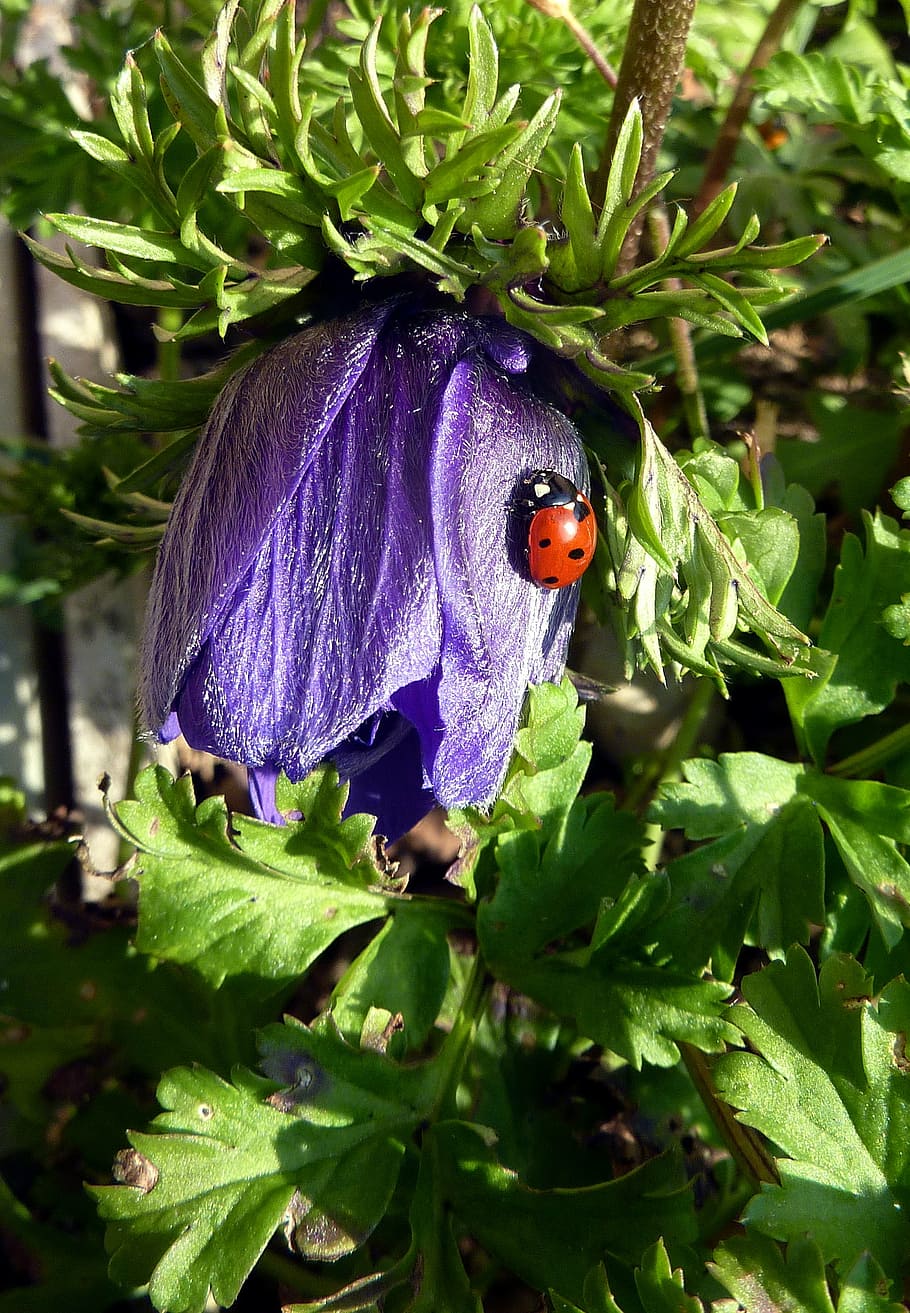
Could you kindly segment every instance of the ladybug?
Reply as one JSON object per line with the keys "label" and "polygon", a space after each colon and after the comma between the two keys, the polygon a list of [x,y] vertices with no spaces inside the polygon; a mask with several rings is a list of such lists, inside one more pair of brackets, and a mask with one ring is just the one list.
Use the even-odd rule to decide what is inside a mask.
{"label": "ladybug", "polygon": [[591,502],[569,479],[555,471],[543,469],[534,471],[522,479],[519,488],[519,505],[528,515],[527,540],[526,546],[530,575],[534,582],[547,589],[556,589],[568,586],[578,581],[592,561],[597,537],[597,525]]}

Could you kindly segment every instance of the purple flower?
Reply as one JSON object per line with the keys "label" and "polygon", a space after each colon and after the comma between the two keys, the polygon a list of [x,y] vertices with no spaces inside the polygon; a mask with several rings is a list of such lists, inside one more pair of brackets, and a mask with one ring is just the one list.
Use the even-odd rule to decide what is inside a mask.
{"label": "purple flower", "polygon": [[397,837],[434,804],[487,806],[499,790],[510,755],[528,684],[560,677],[577,602],[577,586],[550,592],[529,579],[513,497],[523,474],[548,467],[586,487],[586,468],[579,436],[565,416],[531,390],[538,347],[504,322],[399,299],[302,331],[236,374],[216,402],[175,504],[157,561],[146,621],[141,692],[147,724],[164,740],[182,732],[192,746],[248,765],[253,802],[261,817],[278,821],[273,788],[279,770],[296,780],[328,758],[352,784],[349,808],[377,813],[381,832]]}

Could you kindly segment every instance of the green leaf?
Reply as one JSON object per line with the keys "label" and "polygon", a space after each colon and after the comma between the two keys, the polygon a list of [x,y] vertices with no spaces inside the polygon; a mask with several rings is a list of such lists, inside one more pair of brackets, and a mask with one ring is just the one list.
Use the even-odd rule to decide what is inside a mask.
{"label": "green leaf", "polygon": [[[612,795],[600,794],[574,802],[552,825],[546,837],[538,830],[520,830],[502,835],[496,843],[496,857],[501,877],[493,898],[479,907],[477,932],[491,963],[513,964],[533,958],[545,948],[595,920],[604,900],[615,903],[632,877],[644,874],[641,852],[643,836],[639,821],[628,813],[615,811]],[[611,851],[611,865],[604,869],[603,852]]]}
{"label": "green leaf", "polygon": [[162,767],[146,769],[136,781],[136,801],[119,802],[112,815],[120,831],[139,851],[140,916],[137,944],[141,951],[190,965],[216,986],[230,976],[258,976],[261,988],[274,992],[278,983],[296,978],[339,935],[356,924],[384,918],[395,902],[394,895],[382,890],[370,840],[372,819],[359,815],[340,820],[346,794],[331,771],[319,771],[299,785],[282,790],[278,805],[289,812],[300,811],[305,819],[276,828],[237,814],[230,821],[222,798],[210,798],[196,809],[188,777],[174,781]]}
{"label": "green leaf", "polygon": [[607,1254],[625,1263],[637,1261],[644,1246],[664,1235],[678,1243],[694,1237],[694,1217],[678,1159],[668,1153],[615,1180],[578,1189],[537,1190],[527,1187],[516,1174],[499,1164],[481,1129],[454,1121],[436,1124],[429,1133],[435,1156],[436,1186],[463,1226],[485,1249],[535,1290],[551,1288],[570,1301],[582,1301],[588,1274]]}
{"label": "green leaf", "polygon": [[836,1260],[847,1270],[867,1251],[890,1276],[898,1277],[910,1248],[910,1226],[904,1206],[910,1184],[910,1114],[903,1044],[910,1018],[910,987],[902,980],[891,983],[877,1001],[868,997],[868,981],[854,960],[839,956],[824,962],[817,983],[811,962],[801,949],[793,949],[787,959],[746,977],[742,986],[746,1003],[731,1009],[731,1018],[746,1038],[752,1051],[732,1053],[718,1060],[714,1073],[720,1095],[738,1110],[739,1119],[759,1130],[779,1147],[780,1185],[765,1186],[746,1211],[746,1224],[777,1239],[797,1241],[807,1236],[818,1245],[824,1262]]}
{"label": "green leaf", "polygon": [[[194,264],[192,253],[185,248],[180,240],[163,233],[114,222],[75,215],[50,214],[45,217],[61,232],[87,244],[134,258],[171,263]],[[196,267],[209,268],[208,263]]]}
{"label": "green leaf", "polygon": [[[651,966],[643,949],[653,940],[652,920],[668,892],[661,876],[641,874],[641,833],[631,816],[614,812],[610,795],[592,795],[575,802],[544,835],[532,829],[503,833],[495,846],[500,878],[493,898],[479,906],[478,934],[482,952],[499,977],[560,1015],[572,1018],[579,1032],[616,1051],[636,1066],[645,1060],[667,1066],[678,1060],[677,1040],[684,1040],[710,1050],[722,1045],[726,1030],[719,1014],[726,987]],[[594,922],[587,947],[575,947],[571,934]],[[603,852],[612,852],[610,867],[604,867]]]}
{"label": "green leaf", "polygon": [[597,239],[601,254],[601,276],[609,281],[615,270],[616,262],[632,218],[627,212],[640,162],[643,138],[643,123],[638,100],[632,100],[618,136],[606,182],[602,211],[598,222]]}
{"label": "green leaf", "polygon": [[[816,497],[830,493],[832,485],[836,486],[839,500],[846,510],[857,516],[864,507],[872,507],[880,499],[900,450],[906,416],[899,407],[877,404],[874,409],[858,406],[843,397],[822,393],[809,393],[808,403],[809,414],[819,433],[818,441],[781,440],[776,447],[776,454],[789,480],[804,486]],[[862,442],[856,439],[861,432]]]}
{"label": "green leaf", "polygon": [[402,148],[400,133],[393,120],[383,95],[378,76],[376,60],[382,20],[377,18],[361,48],[359,70],[350,70],[349,79],[353,105],[363,130],[379,161],[388,173],[406,204],[416,211],[420,207],[421,195],[420,178],[413,172]]}
{"label": "green leaf", "polygon": [[[783,1313],[835,1313],[835,1307],[829,1290],[822,1256],[817,1245],[810,1239],[796,1239],[787,1246],[785,1254],[775,1242],[755,1231],[747,1235],[730,1238],[717,1250],[709,1269],[717,1281],[734,1296],[744,1313],[762,1313],[770,1307]],[[893,1303],[887,1298],[888,1283],[881,1269],[869,1255],[864,1255],[841,1277],[836,1313],[899,1313],[906,1306]]]}
{"label": "green leaf", "polygon": [[333,992],[330,1004],[334,1024],[349,1041],[355,1042],[361,1034],[371,1008],[382,1008],[391,1016],[400,1016],[403,1024],[403,1049],[420,1049],[437,1019],[449,983],[450,971],[450,951],[446,936],[453,922],[451,910],[427,901],[413,904],[402,902],[380,931],[346,971]]}
{"label": "green leaf", "polygon": [[119,167],[130,166],[131,162],[129,154],[108,138],[96,133],[73,129],[71,134],[73,138],[89,156],[97,162],[105,164],[111,167]]}
{"label": "green leaf", "polygon": [[463,112],[464,119],[472,124],[474,133],[481,131],[495,104],[498,85],[498,51],[491,27],[484,17],[479,5],[474,4],[471,9],[468,20],[469,55],[467,84]]}
{"label": "green leaf", "polygon": [[537,112],[515,141],[501,152],[496,161],[496,171],[502,179],[495,193],[471,202],[457,225],[460,231],[469,233],[475,225],[489,239],[513,237],[517,218],[528,181],[555,126],[559,110],[560,94],[556,92],[545,100]]}
{"label": "green leaf", "polygon": [[703,1313],[702,1301],[685,1293],[683,1271],[679,1268],[673,1271],[662,1238],[654,1243],[643,1255],[642,1266],[635,1271],[635,1282],[645,1313]]}
{"label": "green leaf", "polygon": [[68,283],[101,298],[125,304],[183,307],[197,307],[204,299],[204,293],[185,284],[177,286],[168,281],[146,278],[132,272],[128,278],[123,274],[90,266],[79,260],[70,249],[65,256],[23,234],[23,240],[38,261]]}
{"label": "green leaf", "polygon": [[[727,973],[757,906],[760,941],[772,952],[781,952],[794,937],[806,943],[808,924],[824,922],[821,892],[824,871],[819,824],[825,823],[852,879],[865,895],[885,941],[893,947],[910,921],[910,868],[896,845],[907,842],[910,793],[877,782],[838,780],[808,767],[787,763],[756,753],[722,754],[717,762],[699,760],[683,763],[685,783],[665,785],[652,806],[651,817],[666,828],[681,826],[693,840],[721,836],[719,841],[671,864],[668,870],[673,891],[667,922],[661,932],[661,944],[688,963],[687,936],[698,966],[707,947],[722,956],[715,969]],[[710,907],[712,929],[697,922]],[[767,879],[769,870],[777,875],[774,884]],[[684,921],[679,914],[692,907]]]}
{"label": "green leaf", "polygon": [[883,623],[883,611],[910,590],[910,534],[889,517],[877,512],[874,517],[864,513],[866,551],[855,536],[846,534],[828,608],[819,637],[819,644],[834,655],[834,661],[820,679],[795,681],[786,691],[790,714],[809,751],[817,762],[823,761],[831,735],[838,729],[877,713],[892,702],[898,684],[910,680],[910,651]]}
{"label": "green leaf", "polygon": [[203,153],[220,137],[218,118],[219,108],[204,87],[175,53],[165,35],[159,29],[154,38],[155,53],[162,71],[164,88],[169,94],[169,107]]}
{"label": "green leaf", "polygon": [[511,122],[502,126],[473,134],[458,151],[432,168],[424,180],[425,203],[433,204],[463,196],[469,198],[478,194],[474,185],[479,179],[492,177],[494,168],[498,172],[499,166],[497,158],[505,148],[521,134],[524,125],[518,122]]}
{"label": "green leaf", "polygon": [[148,1282],[152,1301],[170,1313],[201,1313],[210,1290],[218,1303],[230,1304],[277,1227],[284,1222],[290,1242],[305,1256],[324,1260],[340,1257],[360,1246],[384,1214],[397,1178],[406,1136],[419,1118],[423,1073],[399,1074],[378,1054],[348,1049],[336,1035],[319,1035],[300,1026],[270,1027],[264,1038],[265,1068],[274,1079],[266,1082],[238,1069],[231,1085],[205,1069],[176,1069],[163,1078],[158,1094],[165,1112],[155,1120],[149,1133],[131,1135],[132,1146],[150,1162],[156,1174],[151,1189],[124,1186],[93,1188],[102,1215],[108,1222],[113,1276],[127,1286]]}
{"label": "green leaf", "polygon": [[811,1239],[796,1238],[787,1248],[785,1254],[773,1240],[756,1232],[726,1240],[715,1253],[714,1260],[709,1266],[712,1275],[736,1300],[745,1313],[771,1308],[782,1313],[836,1313],[828,1288],[823,1259],[818,1247]]}
{"label": "green leaf", "polygon": [[737,184],[733,183],[722,190],[688,226],[686,233],[673,247],[674,258],[684,258],[702,250],[712,239],[725,221],[735,201]]}
{"label": "green leaf", "polygon": [[580,144],[576,143],[573,148],[563,188],[560,212],[566,231],[566,244],[554,244],[550,254],[552,274],[558,286],[569,292],[595,286],[600,276],[602,260],[596,234],[596,228],[592,205],[585,180],[583,157]]}

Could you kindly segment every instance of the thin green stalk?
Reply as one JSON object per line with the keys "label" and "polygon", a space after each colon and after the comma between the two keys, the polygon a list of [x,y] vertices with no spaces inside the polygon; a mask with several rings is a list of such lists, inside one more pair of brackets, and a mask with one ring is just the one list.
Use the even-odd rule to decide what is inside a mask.
{"label": "thin green stalk", "polygon": [[[653,758],[627,795],[624,805],[627,810],[642,810],[660,784],[680,778],[682,764],[694,753],[706,717],[713,701],[716,690],[713,680],[706,678],[695,679],[692,693],[673,741],[666,750]],[[645,830],[647,842],[643,855],[648,869],[655,869],[659,861],[663,843],[663,829],[657,824],[646,824]]]}
{"label": "thin green stalk", "polygon": [[485,963],[479,950],[474,957],[456,1020],[444,1043],[437,1060],[439,1075],[436,1097],[431,1114],[431,1121],[441,1120],[456,1113],[456,1097],[458,1085],[482,1015],[486,1006],[491,983]]}
{"label": "thin green stalk", "polygon": [[[691,440],[707,439],[710,435],[707,413],[699,377],[694,347],[689,322],[679,318],[671,318],[667,322],[670,341],[676,364],[675,379],[680,392],[687,426]],[[648,222],[654,250],[665,249],[670,239],[670,230],[665,209],[659,205],[648,214]],[[664,289],[676,291],[681,290],[682,284],[678,278],[664,279]]]}
{"label": "thin green stalk", "polygon": [[733,1109],[720,1098],[715,1087],[709,1062],[704,1053],[687,1043],[680,1043],[680,1049],[685,1065],[705,1107],[734,1160],[746,1176],[756,1187],[763,1183],[779,1184],[779,1178],[775,1163],[757,1132],[736,1119]]}
{"label": "thin green stalk", "polygon": [[[156,360],[158,377],[164,381],[178,381],[180,376],[181,343],[172,339],[158,340]],[[179,330],[183,323],[183,312],[182,308],[164,307],[159,310],[156,319],[158,327],[164,332],[172,334]]]}
{"label": "thin green stalk", "polygon": [[828,768],[828,773],[841,778],[867,778],[873,775],[892,759],[910,750],[910,725],[905,725],[861,749]]}

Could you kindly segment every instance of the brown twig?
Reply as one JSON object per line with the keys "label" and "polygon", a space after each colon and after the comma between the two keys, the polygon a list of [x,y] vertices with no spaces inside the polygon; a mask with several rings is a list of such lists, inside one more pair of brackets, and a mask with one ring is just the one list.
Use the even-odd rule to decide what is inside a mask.
{"label": "brown twig", "polygon": [[737,83],[733,98],[706,164],[702,183],[690,210],[693,217],[700,213],[722,190],[755,93],[753,74],[766,64],[779,47],[782,38],[803,0],[779,0],[777,7],[771,15],[747,65]]}
{"label": "brown twig", "polygon": [[563,22],[608,86],[614,90],[617,85],[617,74],[608,61],[604,58],[590,34],[573,12],[567,0],[526,0],[531,6],[547,16],[555,18]]}

